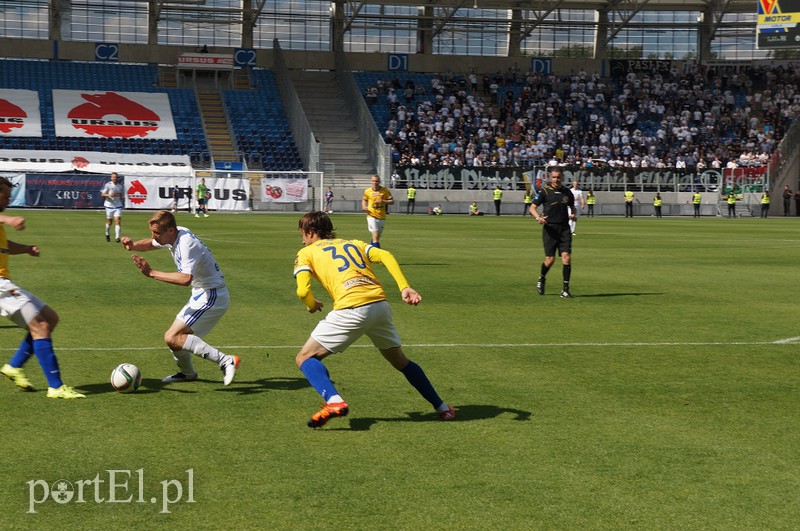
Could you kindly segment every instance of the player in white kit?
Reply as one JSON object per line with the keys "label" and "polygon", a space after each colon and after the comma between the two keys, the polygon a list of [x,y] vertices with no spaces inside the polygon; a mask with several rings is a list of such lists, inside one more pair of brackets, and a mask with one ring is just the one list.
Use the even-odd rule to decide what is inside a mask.
{"label": "player in white kit", "polygon": [[571,191],[574,198],[574,209],[573,207],[574,218],[569,221],[570,232],[574,235],[576,231],[577,218],[579,217],[580,213],[585,207],[586,204],[583,192],[579,187],[578,180],[573,180]]}
{"label": "player in white kit", "polygon": [[101,196],[105,198],[104,204],[106,216],[105,237],[108,243],[110,240],[110,229],[112,222],[112,217],[115,222],[115,241],[120,243],[121,217],[124,204],[124,189],[117,173],[113,171],[110,181],[106,183],[101,191]]}
{"label": "player in white kit", "polygon": [[175,320],[165,334],[164,339],[180,369],[178,373],[164,378],[163,382],[183,382],[197,380],[197,375],[192,362],[192,353],[217,363],[224,374],[224,386],[232,382],[240,360],[238,356],[225,354],[201,339],[210,332],[229,307],[229,296],[223,275],[212,253],[199,238],[186,228],[177,226],[174,215],[165,209],[154,214],[148,222],[153,237],[136,241],[124,236],[120,241],[126,250],[137,251],[147,251],[164,247],[171,252],[178,272],[165,272],[153,270],[145,259],[136,254],[132,255],[133,261],[145,276],[164,282],[182,286],[192,286],[191,298],[177,315]]}

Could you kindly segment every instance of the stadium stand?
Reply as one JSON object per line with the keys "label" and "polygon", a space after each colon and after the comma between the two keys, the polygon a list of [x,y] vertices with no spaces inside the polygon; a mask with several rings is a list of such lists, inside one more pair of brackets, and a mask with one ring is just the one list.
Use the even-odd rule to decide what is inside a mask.
{"label": "stadium stand", "polygon": [[238,90],[227,90],[222,93],[237,148],[240,152],[244,153],[249,166],[276,171],[302,170],[303,165],[288,124],[273,73],[269,70],[253,69],[250,74],[255,89],[246,91]]}
{"label": "stadium stand", "polygon": [[610,79],[581,71],[564,77],[534,73],[523,75],[483,74],[480,92],[468,77],[449,74],[401,74],[381,72],[357,72],[356,80],[386,141],[393,145],[393,161],[399,165],[525,167],[544,165],[553,161],[572,166],[590,166],[594,164],[636,168],[679,168],[691,173],[706,168],[763,166],[800,111],[799,75],[795,67],[778,65],[767,67],[756,67],[731,75],[690,68],[685,71],[674,69],[667,73],[633,73]]}
{"label": "stadium stand", "polygon": [[[0,138],[0,148],[15,149],[68,150],[129,153],[172,154],[189,154],[194,164],[209,164],[210,156],[193,90],[157,87],[158,74],[156,65],[146,65],[53,61],[19,60],[0,60],[0,88],[37,90],[39,94],[41,104],[42,138],[12,137]],[[169,98],[177,133],[177,140],[108,139],[57,137],[54,128],[52,89],[103,90],[167,93]]]}

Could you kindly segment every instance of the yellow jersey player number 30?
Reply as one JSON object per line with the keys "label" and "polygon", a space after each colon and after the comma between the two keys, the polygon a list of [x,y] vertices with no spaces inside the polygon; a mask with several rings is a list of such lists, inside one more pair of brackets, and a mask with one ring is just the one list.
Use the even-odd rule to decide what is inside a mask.
{"label": "yellow jersey player number 30", "polygon": [[321,395],[326,404],[307,423],[310,428],[322,427],[332,418],[346,416],[350,408],[337,391],[322,360],[332,353],[342,352],[365,333],[388,362],[405,376],[408,381],[433,407],[441,420],[455,420],[455,410],[440,398],[422,368],[404,355],[385,292],[372,269],[372,263],[381,263],[385,265],[400,289],[403,302],[416,306],[423,298],[409,285],[393,255],[389,252],[361,241],[336,238],[331,219],[322,211],[306,213],[299,221],[299,231],[305,247],[298,252],[294,266],[298,297],[311,313],[321,311],[323,303],[314,297],[311,287],[311,278],[316,278],[333,299],[333,309],[316,327],[296,357],[297,365],[314,389]]}

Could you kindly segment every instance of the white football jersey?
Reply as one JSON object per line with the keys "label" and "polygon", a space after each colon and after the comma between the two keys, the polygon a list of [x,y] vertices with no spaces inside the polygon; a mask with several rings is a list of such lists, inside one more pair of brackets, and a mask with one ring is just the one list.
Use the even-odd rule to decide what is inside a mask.
{"label": "white football jersey", "polygon": [[580,211],[583,203],[582,199],[583,197],[583,190],[579,189],[570,188],[574,198],[574,207],[576,211]]}
{"label": "white football jersey", "polygon": [[192,275],[191,285],[193,289],[217,289],[226,287],[224,277],[213,255],[206,245],[195,235],[185,227],[178,226],[178,236],[173,245],[160,245],[153,239],[154,247],[165,247],[171,252],[178,271],[184,273]]}
{"label": "white football jersey", "polygon": [[116,184],[108,180],[105,184],[100,194],[107,194],[114,193],[114,198],[104,197],[104,207],[113,208],[119,208],[123,206],[124,190],[122,183],[120,181]]}

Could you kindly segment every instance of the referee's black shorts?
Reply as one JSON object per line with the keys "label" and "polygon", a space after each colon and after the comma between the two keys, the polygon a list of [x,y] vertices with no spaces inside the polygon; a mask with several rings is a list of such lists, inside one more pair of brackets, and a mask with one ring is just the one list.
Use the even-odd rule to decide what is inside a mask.
{"label": "referee's black shorts", "polygon": [[559,250],[558,255],[565,253],[571,253],[571,232],[568,224],[561,225],[559,224],[544,224],[542,234],[545,256],[556,256],[556,250]]}

